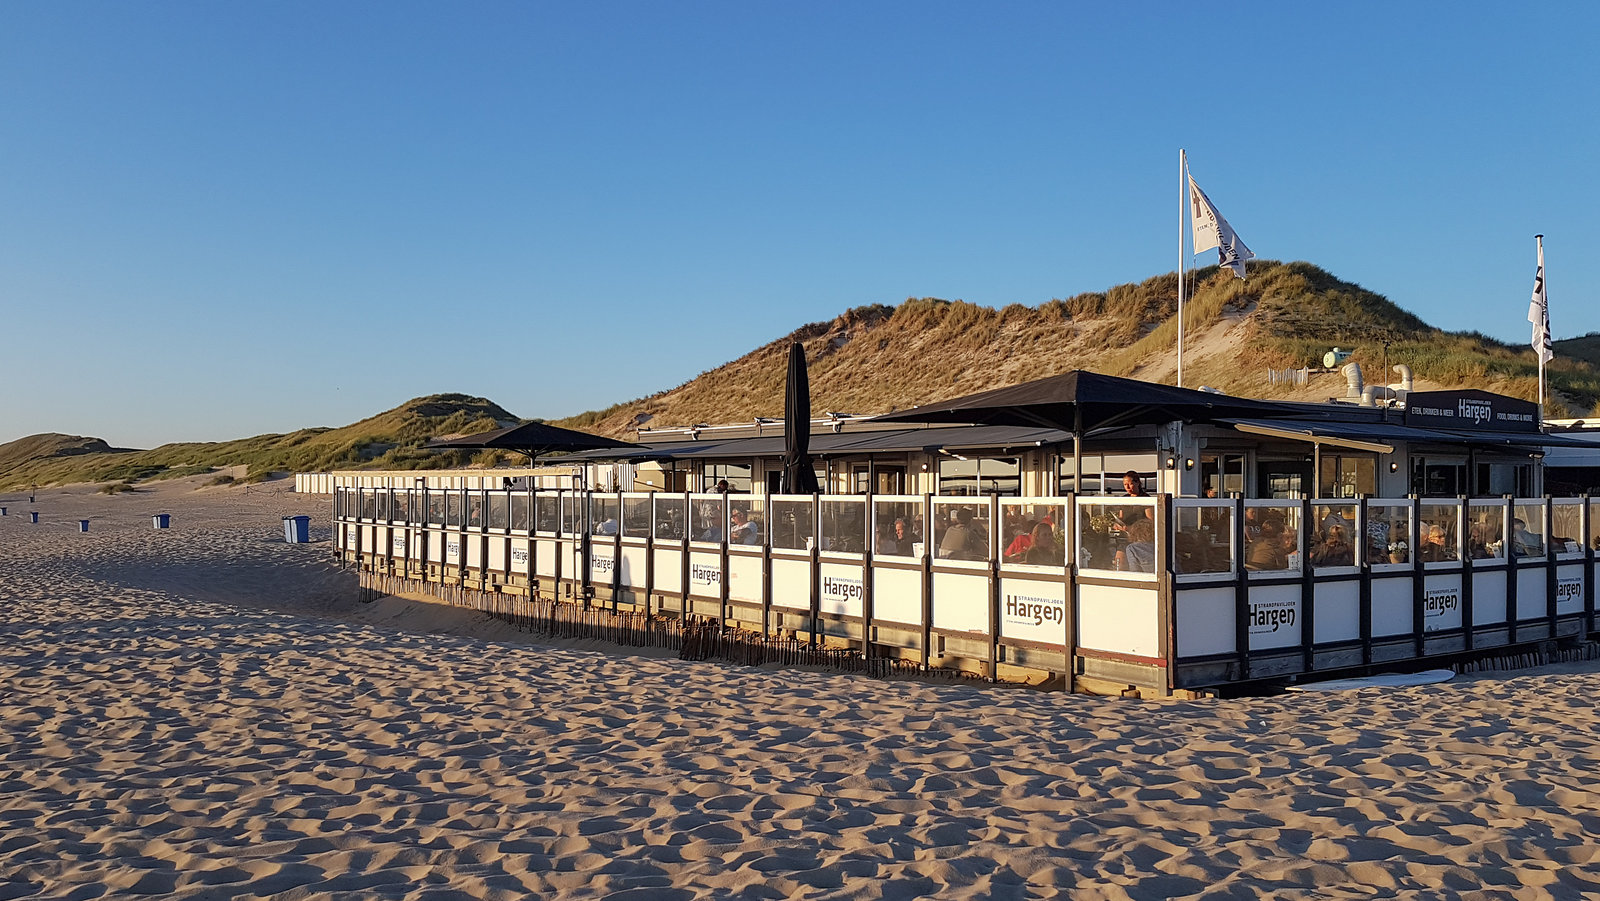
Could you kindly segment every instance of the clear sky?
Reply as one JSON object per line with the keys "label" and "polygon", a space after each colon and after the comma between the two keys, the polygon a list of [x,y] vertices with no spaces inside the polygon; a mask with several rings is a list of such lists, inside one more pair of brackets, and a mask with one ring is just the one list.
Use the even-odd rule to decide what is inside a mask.
{"label": "clear sky", "polygon": [[925,296],[1027,306],[1170,272],[1178,265],[1178,148],[1186,148],[1195,178],[1260,258],[1309,261],[1390,298],[1436,326],[1526,343],[1537,233],[1544,233],[1553,330],[1559,339],[1599,329],[1600,3],[727,3],[101,2],[13,0],[0,5],[0,442],[47,430],[97,436],[121,446],[224,439],[355,421],[419,395],[453,390],[488,397],[520,416],[560,417],[668,389],[795,329],[855,306]]}

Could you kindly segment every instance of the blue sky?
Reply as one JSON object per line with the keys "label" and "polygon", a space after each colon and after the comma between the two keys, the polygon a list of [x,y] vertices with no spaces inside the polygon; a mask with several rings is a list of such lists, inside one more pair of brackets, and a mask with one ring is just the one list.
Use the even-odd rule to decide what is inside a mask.
{"label": "blue sky", "polygon": [[0,5],[0,294],[5,352],[0,441],[48,430],[93,435],[123,446],[220,439],[352,422],[419,395],[452,390],[490,397],[520,416],[560,417],[667,389],[795,329],[855,306],[923,296],[1029,305],[1171,272],[1178,263],[1178,148],[1187,148],[1195,178],[1260,258],[1309,261],[1386,296],[1435,325],[1525,343],[1537,232],[1545,234],[1553,329],[1559,339],[1600,329],[1596,164],[1600,142],[1600,5],[903,3],[130,3],[21,0]]}

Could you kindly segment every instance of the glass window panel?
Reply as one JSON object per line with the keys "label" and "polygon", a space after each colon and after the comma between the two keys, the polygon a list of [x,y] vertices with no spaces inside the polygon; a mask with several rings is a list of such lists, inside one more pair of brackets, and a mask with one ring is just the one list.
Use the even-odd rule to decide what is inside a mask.
{"label": "glass window panel", "polygon": [[1438,503],[1423,503],[1419,505],[1418,518],[1419,546],[1416,557],[1424,563],[1455,561],[1460,558],[1461,531],[1459,527],[1460,505],[1457,501]]}
{"label": "glass window panel", "polygon": [[651,499],[649,494],[641,495],[624,496],[622,503],[623,524],[623,536],[641,538],[650,536],[651,524]]}
{"label": "glass window panel", "polygon": [[1313,505],[1313,521],[1307,537],[1308,556],[1314,568],[1325,568],[1355,565],[1357,561],[1356,522],[1358,509],[1356,504]]}
{"label": "glass window panel", "polygon": [[987,503],[936,502],[934,509],[935,556],[940,559],[978,561],[989,559],[992,532]]}
{"label": "glass window panel", "polygon": [[1002,502],[1000,531],[1001,557],[1003,562],[1028,565],[1065,566],[1067,557],[1064,526],[1067,506],[1062,502]]}
{"label": "glass window panel", "polygon": [[435,489],[426,492],[427,514],[427,521],[431,524],[442,525],[446,522],[445,513],[446,495],[443,491]]}
{"label": "glass window panel", "polygon": [[592,524],[593,533],[597,535],[617,535],[619,530],[619,513],[621,505],[620,499],[614,495],[601,495],[597,494],[590,497],[591,513],[590,520]]}
{"label": "glass window panel", "polygon": [[764,513],[765,498],[759,494],[729,499],[729,544],[745,546],[759,546],[766,538],[765,525],[767,520]]}
{"label": "glass window panel", "polygon": [[1156,567],[1154,507],[1154,500],[1125,503],[1110,503],[1080,500],[1078,510],[1079,568],[1112,571],[1154,572]]}
{"label": "glass window panel", "polygon": [[1544,532],[1544,505],[1541,501],[1533,503],[1518,503],[1514,505],[1510,544],[1512,554],[1519,557],[1534,556],[1544,556],[1546,552],[1546,542]]}
{"label": "glass window panel", "polygon": [[1224,573],[1233,571],[1233,520],[1234,510],[1231,503],[1221,501],[1200,506],[1180,506],[1175,509],[1174,536],[1174,569],[1180,573]]}
{"label": "glass window panel", "polygon": [[490,529],[508,529],[509,511],[509,493],[502,491],[491,491],[488,495],[488,517],[487,524]]}
{"label": "glass window panel", "polygon": [[979,493],[978,484],[979,464],[976,459],[953,457],[946,457],[939,460],[939,495],[944,496],[974,496]]}
{"label": "glass window panel", "polygon": [[1301,567],[1303,545],[1300,524],[1301,509],[1299,504],[1248,503],[1245,509],[1245,534],[1244,563],[1246,570],[1259,572],[1298,571]]}
{"label": "glass window panel", "polygon": [[1089,495],[1101,495],[1101,479],[1103,459],[1099,454],[1084,454],[1082,458],[1083,478],[1083,486],[1081,490],[1076,488],[1074,481],[1074,457],[1068,453],[1063,455],[1058,466],[1058,494],[1062,496],[1075,493]]}
{"label": "glass window panel", "polygon": [[1496,502],[1484,505],[1470,504],[1467,537],[1467,554],[1472,559],[1481,560],[1503,559],[1506,555],[1505,540],[1505,510],[1502,504]]}
{"label": "glass window panel", "polygon": [[1581,554],[1584,546],[1584,537],[1582,533],[1582,502],[1575,500],[1554,500],[1551,506],[1551,541],[1558,555]]}
{"label": "glass window panel", "polygon": [[814,539],[814,528],[812,502],[808,500],[771,500],[771,531],[773,548],[810,550]]}
{"label": "glass window panel", "polygon": [[830,552],[859,554],[865,552],[866,536],[866,507],[863,499],[839,500],[828,499],[820,502],[819,510],[821,521],[821,549]]}
{"label": "glass window panel", "polygon": [[1406,564],[1411,562],[1411,509],[1409,505],[1369,505],[1367,509],[1366,548],[1367,559],[1373,564]]}
{"label": "glass window panel", "polygon": [[476,491],[470,493],[467,499],[467,525],[472,528],[481,528],[484,523],[484,500],[482,492]]}
{"label": "glass window panel", "polygon": [[462,522],[463,504],[463,498],[460,492],[452,490],[447,495],[447,510],[446,525],[453,527],[460,526]]}
{"label": "glass window panel", "polygon": [[920,556],[925,550],[925,524],[923,518],[923,503],[919,500],[876,500],[874,504],[875,540],[873,551],[876,555],[909,557]]}
{"label": "glass window panel", "polygon": [[561,491],[562,534],[569,535],[580,535],[586,531],[585,515],[587,511],[587,504],[583,493],[572,491]]}
{"label": "glass window panel", "polygon": [[729,489],[734,492],[749,493],[752,487],[752,465],[748,463],[708,463],[703,467],[702,483],[704,492],[715,492],[717,483],[725,479],[729,484]]}
{"label": "glass window panel", "polygon": [[661,540],[673,541],[684,540],[687,532],[687,500],[681,495],[657,494],[654,498],[654,537]]}
{"label": "glass window panel", "polygon": [[530,497],[525,491],[512,494],[510,501],[510,530],[527,533],[530,527]]}
{"label": "glass window panel", "polygon": [[559,503],[560,497],[558,492],[549,491],[537,493],[534,498],[534,525],[536,531],[547,533],[557,533],[559,528]]}
{"label": "glass window panel", "polygon": [[1128,473],[1134,474],[1140,487],[1147,493],[1151,493],[1156,482],[1157,468],[1157,458],[1153,453],[1139,455],[1106,455],[1104,459],[1105,471],[1103,485],[1107,494],[1115,495],[1126,495],[1125,480]]}
{"label": "glass window panel", "polygon": [[690,536],[692,540],[706,542],[722,542],[728,501],[724,495],[697,496],[691,499],[689,506],[690,516]]}

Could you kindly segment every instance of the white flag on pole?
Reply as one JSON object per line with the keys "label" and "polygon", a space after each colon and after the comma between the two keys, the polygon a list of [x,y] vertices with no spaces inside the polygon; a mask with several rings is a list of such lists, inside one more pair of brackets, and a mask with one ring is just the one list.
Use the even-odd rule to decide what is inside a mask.
{"label": "white flag on pole", "polygon": [[1549,362],[1554,357],[1548,311],[1548,301],[1545,284],[1542,242],[1538,246],[1538,264],[1534,288],[1527,318],[1533,324],[1531,346],[1536,352],[1541,363]]}
{"label": "white flag on pole", "polygon": [[1239,278],[1245,278],[1245,261],[1256,258],[1254,253],[1244,244],[1190,175],[1189,180],[1194,254],[1213,248],[1218,248],[1220,265],[1230,267]]}

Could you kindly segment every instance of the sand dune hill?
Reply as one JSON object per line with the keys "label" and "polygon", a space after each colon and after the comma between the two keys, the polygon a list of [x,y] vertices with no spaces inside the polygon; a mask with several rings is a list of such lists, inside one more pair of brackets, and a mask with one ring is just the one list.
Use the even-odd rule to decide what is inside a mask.
{"label": "sand dune hill", "polygon": [[[1600,891],[1600,826],[1593,699],[1600,675],[1578,666],[1412,688],[1196,702],[1145,702],[704,664],[536,642],[478,616],[401,602],[355,603],[353,576],[333,568],[326,544],[284,545],[279,516],[312,512],[315,537],[326,537],[324,502],[257,488],[197,491],[181,480],[141,494],[40,493],[41,524],[29,525],[14,497],[0,533],[0,898],[174,897],[179,898],[1154,898],[1581,897]],[[153,531],[149,513],[172,512],[173,530]]]}

